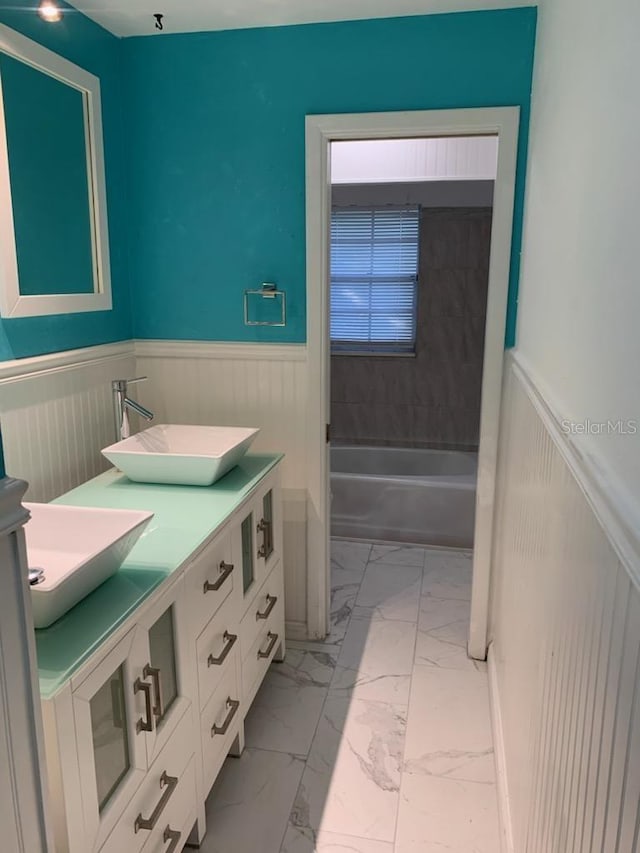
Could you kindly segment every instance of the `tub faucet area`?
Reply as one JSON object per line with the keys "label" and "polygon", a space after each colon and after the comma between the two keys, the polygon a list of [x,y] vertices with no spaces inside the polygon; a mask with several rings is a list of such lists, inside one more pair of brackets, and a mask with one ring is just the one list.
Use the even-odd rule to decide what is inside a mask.
{"label": "tub faucet area", "polygon": [[116,440],[117,441],[130,437],[130,427],[128,411],[133,410],[146,420],[152,421],[155,414],[140,404],[128,397],[128,385],[147,380],[146,376],[129,379],[117,379],[112,381],[112,386],[114,406],[114,416]]}

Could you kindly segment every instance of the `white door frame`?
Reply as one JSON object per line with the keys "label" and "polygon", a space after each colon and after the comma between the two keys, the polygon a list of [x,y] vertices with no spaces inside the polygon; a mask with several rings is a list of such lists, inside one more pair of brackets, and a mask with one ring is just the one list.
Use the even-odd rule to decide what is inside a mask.
{"label": "white door frame", "polygon": [[322,638],[328,629],[329,575],[329,470],[326,431],[330,413],[329,384],[330,376],[329,317],[329,225],[331,204],[330,145],[332,141],[345,140],[498,134],[499,138],[497,171],[494,193],[481,406],[469,653],[473,658],[486,658],[497,455],[509,278],[519,119],[519,107],[485,108],[306,116],[307,349],[308,365],[307,439],[308,469],[307,616],[309,637]]}

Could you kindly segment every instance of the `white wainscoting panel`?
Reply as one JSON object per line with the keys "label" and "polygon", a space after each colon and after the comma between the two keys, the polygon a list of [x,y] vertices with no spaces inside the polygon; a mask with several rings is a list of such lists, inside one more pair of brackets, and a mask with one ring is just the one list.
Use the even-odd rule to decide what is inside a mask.
{"label": "white wainscoting panel", "polygon": [[166,341],[136,341],[137,372],[148,376],[148,382],[135,386],[141,402],[155,413],[157,422],[254,426],[261,430],[252,447],[252,451],[274,451],[286,453],[282,474],[284,513],[284,563],[288,632],[290,636],[304,636],[307,610],[306,508],[307,500],[306,409],[306,347],[299,345],[256,345]]}
{"label": "white wainscoting panel", "polygon": [[0,364],[0,414],[7,472],[29,482],[28,500],[48,501],[110,467],[99,450],[114,441],[111,379],[147,375],[148,381],[132,387],[132,394],[155,413],[155,422],[259,426],[261,430],[251,450],[283,452],[284,556],[289,636],[305,637],[307,605],[307,550],[306,347],[297,345],[259,345],[139,341],[108,345]]}
{"label": "white wainscoting panel", "polygon": [[637,554],[616,539],[616,526],[602,525],[607,516],[580,469],[586,463],[573,452],[556,419],[521,363],[508,356],[503,413],[491,618],[492,699],[498,708],[497,752],[503,756],[502,814],[511,825],[506,827],[506,850],[520,853],[634,853],[640,848],[640,593],[633,578],[638,576]]}
{"label": "white wainscoting panel", "polygon": [[107,345],[46,356],[0,363],[0,415],[7,473],[29,482],[27,500],[48,501],[87,480],[109,467],[99,450],[114,441],[111,379],[135,376],[135,358],[132,342]]}

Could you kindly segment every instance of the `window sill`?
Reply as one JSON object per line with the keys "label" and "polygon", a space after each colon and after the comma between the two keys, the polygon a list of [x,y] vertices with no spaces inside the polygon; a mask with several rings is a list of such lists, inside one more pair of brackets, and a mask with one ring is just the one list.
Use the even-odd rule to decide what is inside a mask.
{"label": "window sill", "polygon": [[378,358],[416,358],[416,352],[394,352],[375,350],[371,350],[367,351],[363,350],[331,350],[331,357],[355,357]]}

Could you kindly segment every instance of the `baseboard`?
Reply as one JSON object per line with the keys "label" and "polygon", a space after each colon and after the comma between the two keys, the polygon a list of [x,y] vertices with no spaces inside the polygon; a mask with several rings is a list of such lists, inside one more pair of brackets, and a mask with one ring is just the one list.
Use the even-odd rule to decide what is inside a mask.
{"label": "baseboard", "polygon": [[498,682],[497,670],[493,653],[493,647],[490,643],[487,658],[492,729],[496,770],[498,809],[502,853],[515,853],[509,795],[506,758]]}
{"label": "baseboard", "polygon": [[309,639],[307,624],[305,622],[293,621],[287,620],[285,624],[285,635],[287,640],[304,641]]}

